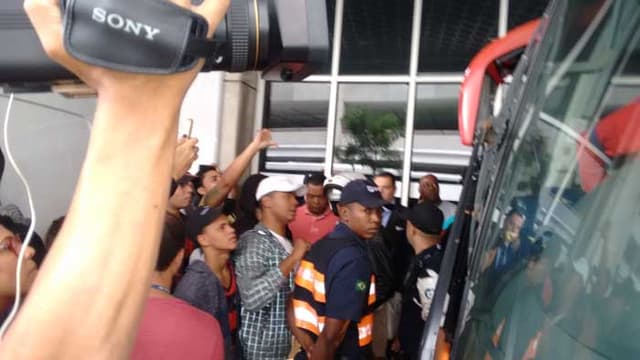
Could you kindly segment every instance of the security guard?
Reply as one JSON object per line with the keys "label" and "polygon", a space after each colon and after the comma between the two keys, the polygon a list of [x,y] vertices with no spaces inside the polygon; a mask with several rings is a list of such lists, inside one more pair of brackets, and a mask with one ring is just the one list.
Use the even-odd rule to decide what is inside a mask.
{"label": "security guard", "polygon": [[371,357],[371,350],[373,319],[372,306],[375,301],[375,281],[369,261],[364,241],[373,238],[379,230],[381,221],[381,207],[384,202],[376,185],[367,180],[353,180],[344,187],[339,204],[340,223],[336,227],[334,231],[313,245],[300,263],[295,280],[295,288],[288,312],[289,327],[302,346],[302,350],[297,354],[296,359],[304,359],[313,354],[313,358],[324,359],[340,358],[345,359],[359,359]]}

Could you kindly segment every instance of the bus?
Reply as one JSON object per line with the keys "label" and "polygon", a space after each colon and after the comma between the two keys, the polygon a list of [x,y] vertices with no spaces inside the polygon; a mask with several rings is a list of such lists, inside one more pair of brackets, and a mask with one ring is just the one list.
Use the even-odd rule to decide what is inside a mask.
{"label": "bus", "polygon": [[[449,234],[438,283],[423,334],[421,359],[444,356],[456,359],[629,359],[640,357],[640,261],[640,67],[640,0],[553,0],[540,19],[524,25],[488,45],[472,61],[465,74],[459,101],[459,129],[461,142],[473,149],[465,177],[455,222]],[[500,111],[494,115],[494,107],[500,105]]]}

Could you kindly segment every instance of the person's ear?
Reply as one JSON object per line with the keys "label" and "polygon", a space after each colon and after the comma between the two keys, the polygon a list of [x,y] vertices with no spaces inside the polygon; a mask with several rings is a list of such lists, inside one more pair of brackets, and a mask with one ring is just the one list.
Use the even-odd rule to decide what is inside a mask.
{"label": "person's ear", "polygon": [[415,235],[415,228],[411,223],[411,222],[407,220],[405,229],[406,231],[407,238],[410,239]]}
{"label": "person's ear", "polygon": [[338,210],[338,212],[340,217],[343,221],[348,222],[349,220],[349,210],[347,206],[337,204]]}
{"label": "person's ear", "polygon": [[261,199],[262,205],[265,208],[270,208],[272,205],[272,199],[270,195],[266,195]]}
{"label": "person's ear", "polygon": [[197,188],[197,193],[203,196],[205,195],[205,190],[203,186],[201,186]]}
{"label": "person's ear", "polygon": [[206,237],[204,234],[199,234],[195,240],[197,240],[197,243],[200,244],[200,248],[201,247],[208,244]]}

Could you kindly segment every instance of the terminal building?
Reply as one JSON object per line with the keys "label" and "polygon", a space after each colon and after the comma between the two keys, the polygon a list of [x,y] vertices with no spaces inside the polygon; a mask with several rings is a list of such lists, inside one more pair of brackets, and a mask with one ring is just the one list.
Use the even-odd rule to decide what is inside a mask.
{"label": "terminal building", "polygon": [[[397,196],[405,205],[417,197],[417,179],[428,173],[436,174],[440,181],[443,200],[457,201],[471,148],[461,145],[457,131],[457,109],[458,93],[465,69],[471,59],[481,48],[513,27],[540,16],[548,1],[491,0],[487,1],[451,0],[327,0],[330,55],[327,64],[302,82],[265,81],[255,72],[235,74],[213,72],[201,74],[190,90],[180,116],[180,133],[187,133],[188,119],[194,119],[193,135],[200,139],[199,163],[217,163],[224,168],[248,144],[256,130],[263,127],[271,128],[280,147],[266,151],[253,163],[252,172],[289,174],[300,179],[308,171],[321,171],[328,175],[349,171],[369,173],[387,170],[397,175]],[[50,221],[66,211],[87,145],[95,99],[62,97],[59,93],[17,94],[9,125],[9,141],[13,153],[29,179],[36,199],[48,197],[51,201],[34,204],[41,219],[36,230],[43,232]],[[10,166],[5,166],[0,196],[1,203],[14,203],[26,209],[26,198],[16,174]],[[381,146],[363,146],[363,131],[369,131],[383,141]],[[0,108],[5,109],[8,95],[0,93]],[[370,124],[384,124],[371,129]]]}

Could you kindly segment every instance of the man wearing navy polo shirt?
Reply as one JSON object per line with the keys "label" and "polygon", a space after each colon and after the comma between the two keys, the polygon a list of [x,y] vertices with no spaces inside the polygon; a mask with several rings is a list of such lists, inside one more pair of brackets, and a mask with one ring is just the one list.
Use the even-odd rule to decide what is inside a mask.
{"label": "man wearing navy polo shirt", "polygon": [[302,346],[301,352],[297,354],[296,359],[304,359],[310,357],[321,359],[329,359],[337,357],[351,359],[370,358],[373,321],[373,305],[375,301],[375,284],[364,241],[373,238],[379,230],[381,219],[381,207],[384,202],[376,185],[367,180],[354,180],[344,187],[339,205],[340,222],[332,232],[312,246],[301,262],[297,272],[295,281],[296,285],[288,311],[289,326]]}

